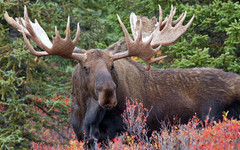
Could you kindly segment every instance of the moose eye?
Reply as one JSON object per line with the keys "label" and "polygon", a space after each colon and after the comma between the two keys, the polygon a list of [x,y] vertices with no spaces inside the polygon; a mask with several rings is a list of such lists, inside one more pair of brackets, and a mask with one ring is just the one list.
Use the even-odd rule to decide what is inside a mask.
{"label": "moose eye", "polygon": [[111,72],[112,71],[114,70],[114,66],[113,64],[110,68]]}
{"label": "moose eye", "polygon": [[84,71],[87,73],[89,73],[90,70],[91,69],[85,66],[83,66]]}

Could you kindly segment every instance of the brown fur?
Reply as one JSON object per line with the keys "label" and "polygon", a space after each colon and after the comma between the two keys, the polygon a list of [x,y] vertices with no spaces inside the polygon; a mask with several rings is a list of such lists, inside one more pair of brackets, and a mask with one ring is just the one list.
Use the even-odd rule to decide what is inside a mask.
{"label": "brown fur", "polygon": [[[147,72],[145,66],[139,64],[129,59],[123,59],[114,61],[114,68],[113,72],[109,69],[113,62],[109,58],[108,52],[101,50],[92,50],[89,54],[89,62],[79,63],[76,67],[73,73],[73,90],[72,97],[73,99],[71,117],[74,130],[79,140],[82,140],[84,131],[89,136],[94,136],[100,140],[106,139],[107,137],[112,138],[118,133],[123,130],[123,124],[121,114],[125,108],[124,104],[126,98],[133,98],[144,103],[144,107],[149,108],[153,107],[147,121],[148,126],[150,130],[158,130],[160,127],[160,121],[168,119],[172,120],[174,117],[181,118],[181,122],[186,123],[196,113],[201,120],[204,120],[209,111],[209,107],[213,108],[209,116],[221,120],[223,111],[230,110],[230,116],[238,117],[240,113],[240,75],[225,72],[219,69],[207,68],[179,69],[152,69]],[[98,94],[94,93],[96,84],[91,83],[94,81],[103,83],[110,88],[107,95],[106,90],[102,93],[103,97]],[[108,48],[112,51],[118,51],[124,48],[124,40],[120,41],[114,45]],[[90,67],[90,76],[91,80],[86,79],[86,75],[83,68],[86,64]],[[90,53],[99,53],[99,58],[90,57]],[[109,105],[112,109],[104,109]],[[104,106],[102,101],[107,101]],[[118,104],[115,106],[115,99]],[[94,133],[90,132],[94,129]]]}

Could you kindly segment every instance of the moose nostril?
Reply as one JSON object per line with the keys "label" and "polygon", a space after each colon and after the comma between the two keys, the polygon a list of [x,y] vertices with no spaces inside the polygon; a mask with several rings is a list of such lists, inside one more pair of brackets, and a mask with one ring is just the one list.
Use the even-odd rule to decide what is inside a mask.
{"label": "moose nostril", "polygon": [[112,107],[109,106],[105,107],[107,110],[112,109],[110,108]]}
{"label": "moose nostril", "polygon": [[109,110],[114,107],[115,106],[113,106],[110,104],[105,104],[103,107],[108,110]]}
{"label": "moose nostril", "polygon": [[117,100],[114,104],[114,108],[117,104]]}
{"label": "moose nostril", "polygon": [[103,86],[101,85],[97,87],[97,89],[100,93],[103,89]]}

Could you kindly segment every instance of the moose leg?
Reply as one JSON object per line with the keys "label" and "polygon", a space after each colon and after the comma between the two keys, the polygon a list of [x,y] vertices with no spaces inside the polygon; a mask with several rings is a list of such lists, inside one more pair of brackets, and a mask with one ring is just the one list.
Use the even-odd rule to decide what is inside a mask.
{"label": "moose leg", "polygon": [[121,116],[122,113],[116,114],[115,111],[119,111],[120,112],[119,110],[116,110],[116,108],[111,109],[113,110],[106,110],[103,120],[99,125],[100,131],[101,131],[101,135],[99,139],[99,141],[103,142],[103,143],[108,141],[105,139],[110,139],[110,140],[114,138],[117,134],[119,134],[124,130],[123,126],[124,126],[122,117]]}
{"label": "moose leg", "polygon": [[201,114],[201,118],[199,119],[203,120],[207,119],[207,116],[210,120],[208,121],[211,121],[211,119],[215,119],[213,120],[218,121],[220,119],[222,119],[222,114],[225,109],[226,105],[226,104],[222,103],[225,102],[221,99],[211,98],[213,99],[209,99],[203,106],[202,104]]}
{"label": "moose leg", "polygon": [[82,122],[81,124],[82,121],[79,114],[80,114],[81,110],[80,112],[80,107],[76,104],[76,100],[75,96],[72,95],[72,99],[71,112],[71,123],[73,127],[73,129],[77,137],[78,141],[83,140],[84,138],[83,133],[81,129],[81,126]]}
{"label": "moose leg", "polygon": [[92,100],[88,100],[87,105],[87,111],[85,115],[84,121],[83,128],[86,132],[86,134],[88,137],[89,138],[93,137],[97,139],[101,138],[100,137],[100,134],[99,125],[103,118],[105,114],[105,109],[100,106],[99,105],[97,100],[91,99]]}
{"label": "moose leg", "polygon": [[234,118],[235,119],[239,119],[240,117],[240,100],[236,99],[235,98],[231,104],[227,106],[226,111],[230,111],[229,112],[227,116],[229,119]]}

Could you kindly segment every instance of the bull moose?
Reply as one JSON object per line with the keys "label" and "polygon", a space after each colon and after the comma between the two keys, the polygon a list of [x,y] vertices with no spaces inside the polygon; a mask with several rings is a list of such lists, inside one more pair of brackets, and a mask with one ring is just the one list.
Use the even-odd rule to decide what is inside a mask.
{"label": "bull moose", "polygon": [[[56,37],[53,37],[53,44],[49,39],[47,35],[37,21],[35,23],[31,22],[28,16],[27,10],[25,5],[24,12],[24,19],[20,18],[15,20],[6,12],[4,16],[8,23],[22,33],[25,43],[32,54],[36,56],[36,60],[43,56],[56,55],[66,58],[79,61],[72,75],[72,93],[71,120],[74,131],[79,141],[85,137],[94,137],[100,140],[106,139],[107,137],[112,138],[125,129],[123,123],[121,115],[125,108],[125,101],[126,97],[136,99],[142,102],[145,108],[149,108],[153,106],[147,121],[148,128],[152,131],[160,128],[160,121],[176,116],[181,119],[181,123],[185,123],[196,113],[202,121],[208,113],[209,107],[213,108],[209,116],[220,119],[223,111],[230,110],[229,116],[237,117],[240,113],[240,75],[225,72],[219,69],[207,68],[179,69],[150,69],[150,64],[166,57],[164,56],[152,58],[160,49],[161,46],[168,46],[172,44],[186,31],[193,21],[194,15],[186,25],[182,25],[186,16],[186,12],[181,15],[177,20],[173,21],[176,9],[172,7],[169,15],[163,22],[161,8],[159,5],[159,21],[155,17],[155,22],[144,17],[140,17],[132,13],[130,17],[131,28],[133,36],[133,40],[118,15],[117,16],[125,35],[125,39],[119,41],[105,50],[98,49],[84,50],[76,47],[80,32],[79,23],[77,26],[76,36],[72,41],[70,37],[70,18],[68,17],[65,39],[62,39],[55,27]],[[128,56],[138,56],[146,62],[147,67],[131,60]],[[43,51],[36,51],[31,45],[27,36],[33,40]]]}

